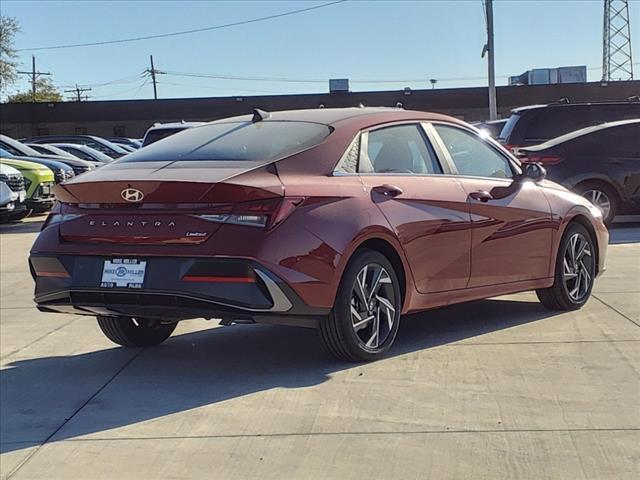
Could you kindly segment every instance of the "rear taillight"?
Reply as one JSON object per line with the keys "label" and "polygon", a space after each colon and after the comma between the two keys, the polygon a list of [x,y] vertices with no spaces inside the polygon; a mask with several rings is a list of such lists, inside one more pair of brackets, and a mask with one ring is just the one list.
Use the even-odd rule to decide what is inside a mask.
{"label": "rear taillight", "polygon": [[563,161],[564,159],[563,157],[546,155],[527,155],[520,160],[524,163],[540,163],[543,165],[555,165]]}
{"label": "rear taillight", "polygon": [[287,197],[280,199],[272,199],[239,203],[232,206],[221,207],[220,211],[197,215],[197,217],[208,221],[230,224],[240,225],[271,229],[281,223],[292,214],[295,209],[304,201],[304,197]]}

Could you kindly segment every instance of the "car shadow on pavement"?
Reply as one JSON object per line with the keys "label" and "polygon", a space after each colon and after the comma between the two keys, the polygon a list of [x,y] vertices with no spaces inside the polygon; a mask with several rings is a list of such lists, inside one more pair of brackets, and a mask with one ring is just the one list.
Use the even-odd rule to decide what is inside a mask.
{"label": "car shadow on pavement", "polygon": [[[114,348],[77,355],[37,358],[12,362],[0,372],[1,397],[0,428],[2,441],[0,454],[41,444],[56,431],[49,441],[53,442],[106,431],[279,387],[298,388],[322,384],[335,372],[366,366],[334,360],[324,351],[314,330],[299,328],[261,325],[237,325],[174,336],[157,348],[141,350]],[[398,338],[390,356],[397,356],[432,348],[537,321],[553,315],[536,302],[509,300],[486,300],[439,309],[403,318]],[[130,365],[126,361],[137,353]],[[68,417],[73,418],[60,428]]]}

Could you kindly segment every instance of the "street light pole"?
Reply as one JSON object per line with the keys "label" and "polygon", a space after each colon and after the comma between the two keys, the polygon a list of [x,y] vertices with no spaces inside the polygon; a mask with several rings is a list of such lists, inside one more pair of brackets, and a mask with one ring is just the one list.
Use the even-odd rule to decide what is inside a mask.
{"label": "street light pole", "polygon": [[488,55],[488,86],[489,108],[489,120],[497,120],[497,103],[496,96],[495,73],[494,42],[493,15],[493,0],[485,0],[487,27],[487,43],[486,47]]}

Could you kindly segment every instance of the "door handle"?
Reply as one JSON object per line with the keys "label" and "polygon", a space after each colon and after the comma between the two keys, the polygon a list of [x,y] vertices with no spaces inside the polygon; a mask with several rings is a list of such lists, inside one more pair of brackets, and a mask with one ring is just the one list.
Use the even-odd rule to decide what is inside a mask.
{"label": "door handle", "polygon": [[387,197],[395,197],[400,195],[403,193],[402,189],[396,186],[387,184],[382,185],[373,187],[373,191],[379,194],[383,195]]}
{"label": "door handle", "polygon": [[474,191],[476,192],[471,192],[469,195],[470,198],[483,202],[488,202],[488,201],[493,199],[493,197],[490,192],[484,191]]}

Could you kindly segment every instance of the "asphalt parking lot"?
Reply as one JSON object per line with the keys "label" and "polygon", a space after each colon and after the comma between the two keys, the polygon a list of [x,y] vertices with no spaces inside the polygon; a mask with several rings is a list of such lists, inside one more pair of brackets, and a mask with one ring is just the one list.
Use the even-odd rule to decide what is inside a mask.
{"label": "asphalt parking lot", "polygon": [[173,337],[156,349],[121,349],[106,341],[91,318],[38,313],[32,303],[32,283],[26,263],[27,252],[41,224],[37,219],[1,228],[0,324],[1,478],[29,479],[74,478],[90,479],[201,478],[332,478],[615,479],[638,478],[640,466],[640,222],[621,224],[613,229],[606,274],[597,281],[592,299],[582,311],[558,314],[545,311],[529,293],[451,307],[404,319],[392,357],[371,364],[357,365],[336,362],[323,351],[314,331],[276,326],[217,326],[216,322],[194,321],[181,323]]}

